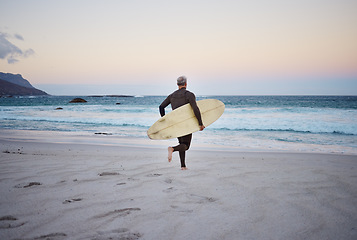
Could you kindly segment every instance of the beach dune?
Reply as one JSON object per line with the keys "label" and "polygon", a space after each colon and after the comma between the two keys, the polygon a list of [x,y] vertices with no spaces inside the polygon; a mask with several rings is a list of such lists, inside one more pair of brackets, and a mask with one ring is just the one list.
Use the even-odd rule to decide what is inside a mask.
{"label": "beach dune", "polygon": [[53,143],[10,138],[2,136],[0,140],[0,239],[187,239],[357,239],[357,156],[347,155],[271,152],[210,151],[191,148],[187,155],[188,171],[181,171],[178,156],[174,155],[173,162],[167,163],[165,147],[122,146],[109,146],[90,144]]}

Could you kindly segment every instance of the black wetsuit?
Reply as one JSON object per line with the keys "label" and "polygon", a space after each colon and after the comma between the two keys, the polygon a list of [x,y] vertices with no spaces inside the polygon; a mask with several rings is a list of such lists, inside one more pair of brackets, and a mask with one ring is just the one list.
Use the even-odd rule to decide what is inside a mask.
{"label": "black wetsuit", "polygon": [[[196,98],[194,94],[186,89],[187,88],[182,88],[170,94],[164,101],[163,101],[159,107],[159,109],[161,116],[165,116],[165,107],[167,107],[170,103],[173,110],[188,103],[190,103],[191,106],[198,121],[198,125],[203,125],[201,117],[201,114],[196,102]],[[180,158],[181,162],[181,167],[186,167],[185,162],[185,152],[189,149],[192,137],[192,133],[181,137],[178,137],[179,145],[173,147],[174,151],[179,151]]]}

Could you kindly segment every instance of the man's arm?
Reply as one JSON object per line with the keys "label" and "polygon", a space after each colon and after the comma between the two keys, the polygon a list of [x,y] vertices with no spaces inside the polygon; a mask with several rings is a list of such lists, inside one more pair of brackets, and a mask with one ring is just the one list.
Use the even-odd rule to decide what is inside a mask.
{"label": "man's arm", "polygon": [[194,94],[192,92],[190,95],[189,93],[188,99],[191,106],[196,117],[198,121],[199,126],[201,131],[205,128],[203,124],[200,111],[197,105],[196,98]]}
{"label": "man's arm", "polygon": [[165,114],[165,109],[170,103],[170,96],[168,96],[161,104],[159,107],[159,111],[162,118]]}

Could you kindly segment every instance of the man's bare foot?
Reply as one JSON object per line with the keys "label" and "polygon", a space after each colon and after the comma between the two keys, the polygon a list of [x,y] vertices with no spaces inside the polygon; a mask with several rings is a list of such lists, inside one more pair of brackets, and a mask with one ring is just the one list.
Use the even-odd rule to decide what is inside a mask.
{"label": "man's bare foot", "polygon": [[174,150],[172,147],[168,147],[168,162],[171,162],[172,160],[172,154]]}
{"label": "man's bare foot", "polygon": [[181,170],[188,170],[188,168],[186,167],[182,167]]}

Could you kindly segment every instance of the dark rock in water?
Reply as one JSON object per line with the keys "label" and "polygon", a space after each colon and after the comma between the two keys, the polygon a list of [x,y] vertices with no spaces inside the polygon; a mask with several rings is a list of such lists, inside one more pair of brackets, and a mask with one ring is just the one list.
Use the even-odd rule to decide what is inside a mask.
{"label": "dark rock in water", "polygon": [[98,132],[94,134],[98,135],[112,135],[112,133]]}
{"label": "dark rock in water", "polygon": [[116,104],[116,105],[120,105],[122,103],[119,102],[117,103]]}
{"label": "dark rock in water", "polygon": [[70,103],[83,103],[87,102],[87,101],[81,98],[76,98],[72,100],[71,99]]}
{"label": "dark rock in water", "polygon": [[62,107],[58,107],[54,110],[63,110],[63,108]]}

